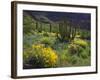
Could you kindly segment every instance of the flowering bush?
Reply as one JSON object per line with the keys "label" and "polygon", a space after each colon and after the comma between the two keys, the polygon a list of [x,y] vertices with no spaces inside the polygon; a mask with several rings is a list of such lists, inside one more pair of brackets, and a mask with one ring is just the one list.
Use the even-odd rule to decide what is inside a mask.
{"label": "flowering bush", "polygon": [[49,47],[45,48],[47,47],[44,47],[44,45],[40,44],[36,45],[34,45],[32,46],[32,50],[28,52],[30,53],[25,53],[29,55],[27,56],[28,62],[29,65],[30,63],[33,67],[37,68],[50,67],[55,67],[58,59],[58,57],[54,50],[53,50]]}
{"label": "flowering bush", "polygon": [[74,39],[73,43],[74,41],[74,45],[75,44],[80,46],[84,48],[88,46],[88,44],[85,40],[79,39]]}

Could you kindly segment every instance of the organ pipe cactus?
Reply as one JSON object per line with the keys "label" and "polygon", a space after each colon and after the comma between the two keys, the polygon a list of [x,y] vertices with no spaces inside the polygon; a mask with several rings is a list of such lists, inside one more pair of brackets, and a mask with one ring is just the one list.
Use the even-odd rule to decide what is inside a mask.
{"label": "organ pipe cactus", "polygon": [[59,25],[59,32],[60,36],[56,36],[62,41],[69,41],[74,39],[75,37],[76,32],[76,28],[74,28],[72,27],[70,22],[66,20],[64,20],[60,22]]}

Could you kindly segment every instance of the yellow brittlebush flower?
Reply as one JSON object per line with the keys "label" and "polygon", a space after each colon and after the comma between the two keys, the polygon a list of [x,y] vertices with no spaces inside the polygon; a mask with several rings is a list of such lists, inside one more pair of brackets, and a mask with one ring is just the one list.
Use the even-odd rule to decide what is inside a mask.
{"label": "yellow brittlebush flower", "polygon": [[[57,64],[58,56],[57,53],[51,48],[50,47],[46,47],[43,44],[37,44],[36,45],[34,44],[34,45],[32,45],[32,50],[33,51],[30,56],[31,56],[31,58],[33,57],[34,59],[33,59],[34,61],[33,62],[35,62],[35,64],[33,63],[33,65],[35,65],[35,66],[40,66],[40,67],[55,67],[56,64]],[[37,63],[37,62],[39,62]],[[36,60],[35,59],[36,59]],[[39,64],[38,64],[39,63]]]}

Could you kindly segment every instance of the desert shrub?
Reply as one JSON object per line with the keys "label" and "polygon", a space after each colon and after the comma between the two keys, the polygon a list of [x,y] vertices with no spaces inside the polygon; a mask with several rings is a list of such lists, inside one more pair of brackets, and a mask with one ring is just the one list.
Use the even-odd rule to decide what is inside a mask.
{"label": "desert shrub", "polygon": [[67,50],[63,50],[63,52],[62,50],[60,55],[59,53],[59,65],[64,66],[69,66],[71,56],[68,52]]}
{"label": "desert shrub", "polygon": [[49,33],[47,32],[43,32],[43,36],[49,37]]}
{"label": "desert shrub", "polygon": [[85,48],[89,45],[88,44],[85,40],[79,39],[74,39],[73,43],[82,47]]}
{"label": "desert shrub", "polygon": [[33,45],[31,44],[38,43],[40,38],[42,37],[37,34],[34,35],[24,35],[23,38],[23,42],[24,48],[29,48]]}
{"label": "desert shrub", "polygon": [[86,59],[89,57],[90,57],[91,52],[90,51],[90,47],[85,47],[87,48],[83,50],[79,55],[81,58]]}
{"label": "desert shrub", "polygon": [[72,65],[73,63],[73,65],[78,63],[79,59],[79,57],[75,55],[73,56],[71,56],[70,61]]}
{"label": "desert shrub", "polygon": [[43,37],[41,40],[41,41],[43,44],[47,44],[50,45],[51,43],[51,42],[48,37]]}
{"label": "desert shrub", "polygon": [[54,37],[58,34],[56,33],[52,33],[54,32],[50,33],[50,36],[54,36]]}
{"label": "desert shrub", "polygon": [[84,30],[80,32],[80,37],[83,39],[90,39],[91,37],[91,32],[86,30]]}
{"label": "desert shrub", "polygon": [[87,51],[86,53],[85,51],[80,54],[80,55],[83,59],[88,58],[88,56]]}
{"label": "desert shrub", "polygon": [[54,44],[55,40],[54,42],[54,38],[50,37],[43,37],[43,39],[42,37],[40,41],[42,44],[49,45],[50,46]]}
{"label": "desert shrub", "polygon": [[80,46],[72,43],[68,45],[68,50],[70,54],[80,54],[78,53],[82,52],[83,48]]}
{"label": "desert shrub", "polygon": [[[45,48],[47,47],[44,47],[44,45],[38,44],[39,45],[34,45],[32,46],[32,50],[27,53],[28,52],[24,53],[24,58],[27,59],[28,64],[30,64],[34,67],[32,68],[38,68],[51,67],[55,67],[57,62],[58,57],[55,51],[53,50],[49,47]],[[28,55],[28,56],[27,57],[27,55]]]}
{"label": "desert shrub", "polygon": [[67,58],[66,51],[62,51],[61,55],[60,53],[60,58],[61,62],[64,62],[65,59],[67,63]]}
{"label": "desert shrub", "polygon": [[61,60],[63,61],[67,59],[66,53],[65,55],[64,52],[61,56]]}

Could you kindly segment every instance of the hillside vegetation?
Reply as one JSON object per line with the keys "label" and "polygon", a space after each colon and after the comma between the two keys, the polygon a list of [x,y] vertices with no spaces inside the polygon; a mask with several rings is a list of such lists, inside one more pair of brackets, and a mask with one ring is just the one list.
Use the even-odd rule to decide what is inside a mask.
{"label": "hillside vegetation", "polygon": [[35,19],[30,15],[27,15],[23,17],[23,61],[24,59],[23,66],[24,64],[23,68],[25,69],[40,68],[48,68],[55,67],[53,68],[60,67],[67,67],[84,66],[90,66],[91,64],[91,42],[90,44],[91,39],[90,30],[84,29],[81,28],[81,25],[77,25],[71,24],[70,20],[64,19],[58,22],[49,23],[45,22],[39,21]]}

